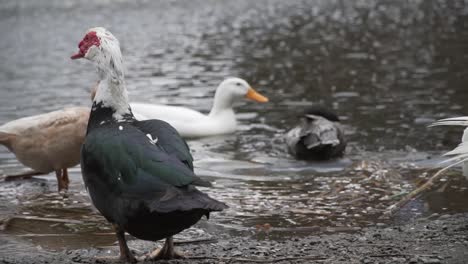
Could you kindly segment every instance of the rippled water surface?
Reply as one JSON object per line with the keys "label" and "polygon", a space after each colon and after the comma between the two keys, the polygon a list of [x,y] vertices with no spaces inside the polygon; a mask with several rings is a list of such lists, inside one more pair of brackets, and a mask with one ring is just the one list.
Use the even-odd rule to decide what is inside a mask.
{"label": "rippled water surface", "polygon": [[[4,1],[0,5],[0,123],[26,116],[58,109],[71,105],[90,105],[89,91],[97,77],[93,66],[89,62],[69,60],[86,28],[99,25],[109,28],[120,40],[127,70],[126,77],[131,100],[187,106],[205,112],[209,111],[216,86],[227,76],[238,76],[247,80],[271,100],[267,105],[240,101],[236,107],[240,124],[236,134],[188,141],[196,161],[196,170],[199,175],[214,182],[214,188],[203,190],[230,205],[229,209],[198,225],[213,236],[216,231],[280,239],[294,235],[356,230],[366,226],[403,222],[415,216],[468,211],[468,183],[456,170],[449,173],[439,187],[411,203],[392,217],[381,217],[384,210],[434,172],[430,167],[439,161],[439,154],[457,145],[461,137],[461,128],[426,128],[429,123],[439,118],[468,114],[468,9],[466,1],[207,1]],[[72,185],[67,197],[55,193],[55,176],[38,177],[32,180],[0,183],[0,217],[13,217],[3,232],[28,239],[52,249],[106,246],[116,241],[109,226],[94,210],[83,187],[79,167],[71,170]],[[297,122],[296,116],[308,106],[318,103],[334,108],[344,122],[349,143],[346,155],[342,160],[323,163],[310,163],[294,160],[285,151],[282,134]],[[0,173],[14,173],[24,169],[4,147],[0,147]],[[196,237],[197,228],[185,233]]]}

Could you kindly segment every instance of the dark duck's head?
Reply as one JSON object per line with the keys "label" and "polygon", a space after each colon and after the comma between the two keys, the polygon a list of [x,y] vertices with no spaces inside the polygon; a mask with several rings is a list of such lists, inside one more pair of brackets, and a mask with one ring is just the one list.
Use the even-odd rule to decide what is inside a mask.
{"label": "dark duck's head", "polygon": [[130,107],[128,103],[128,96],[124,81],[124,66],[119,41],[114,37],[112,33],[106,29],[101,27],[95,27],[88,30],[83,38],[78,44],[79,51],[70,58],[74,60],[83,58],[92,61],[95,65],[97,69],[100,81],[98,84],[94,98],[93,111],[98,109],[102,112],[112,112],[112,118],[118,121],[133,119]]}
{"label": "dark duck's head", "polygon": [[305,110],[301,116],[302,117],[303,116],[307,117],[308,116],[320,116],[330,121],[335,122],[339,122],[340,120],[338,116],[333,112],[327,108],[321,105],[315,105],[310,107],[309,107]]}

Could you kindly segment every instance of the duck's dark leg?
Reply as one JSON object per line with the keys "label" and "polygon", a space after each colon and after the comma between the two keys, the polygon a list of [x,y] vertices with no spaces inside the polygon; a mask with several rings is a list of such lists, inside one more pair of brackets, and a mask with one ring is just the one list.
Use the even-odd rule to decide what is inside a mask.
{"label": "duck's dark leg", "polygon": [[22,179],[28,179],[34,176],[43,175],[48,174],[46,173],[34,171],[28,171],[21,173],[12,175],[8,175],[4,176],[4,180],[7,181],[17,180]]}
{"label": "duck's dark leg", "polygon": [[68,170],[69,169],[65,168],[63,169],[62,170],[62,178],[64,186],[65,189],[68,190],[69,184],[70,180],[69,182]]}
{"label": "duck's dark leg", "polygon": [[120,258],[121,260],[133,263],[137,262],[137,260],[133,255],[129,249],[126,242],[124,230],[118,226],[119,225],[113,224],[118,239],[120,251]]}
{"label": "duck's dark leg", "polygon": [[182,254],[174,250],[173,236],[166,238],[165,244],[164,244],[163,248],[155,250],[146,257],[146,260],[150,260],[169,259],[177,259],[185,258]]}

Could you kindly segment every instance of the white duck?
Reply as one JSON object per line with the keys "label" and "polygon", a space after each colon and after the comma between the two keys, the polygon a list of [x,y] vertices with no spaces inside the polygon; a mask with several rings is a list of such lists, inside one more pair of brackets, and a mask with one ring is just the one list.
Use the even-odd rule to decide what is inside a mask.
{"label": "white duck", "polygon": [[58,190],[60,191],[68,188],[69,181],[67,168],[72,167],[78,164],[80,160],[80,149],[85,137],[86,129],[90,112],[89,108],[85,107],[72,107],[60,110],[38,115],[22,118],[12,121],[0,126],[0,144],[5,146],[12,152],[22,164],[34,170],[23,174],[6,176],[6,179],[21,176],[25,177],[50,173],[50,172],[55,171],[58,183]]}
{"label": "white duck", "polygon": [[268,102],[268,98],[256,92],[245,80],[238,78],[228,78],[219,85],[216,91],[212,108],[208,115],[203,114],[195,110],[184,107],[154,104],[140,103],[130,103],[133,113],[138,120],[159,119],[167,122],[177,129],[181,136],[187,138],[197,138],[231,133],[235,132],[237,124],[236,117],[233,109],[233,105],[236,100],[245,97],[261,103]]}
{"label": "white duck", "polygon": [[[452,157],[442,162],[444,163],[451,163],[451,164],[446,166],[441,170],[445,170],[461,163],[463,170],[463,174],[468,180],[468,129],[467,127],[464,131],[461,142],[455,149],[451,151],[444,154],[444,156],[450,156]],[[463,126],[468,127],[468,120],[468,116],[461,116],[463,117],[448,118],[439,120],[436,122],[430,125],[430,127],[437,126],[445,126],[452,125]],[[452,164],[451,162],[456,162]]]}

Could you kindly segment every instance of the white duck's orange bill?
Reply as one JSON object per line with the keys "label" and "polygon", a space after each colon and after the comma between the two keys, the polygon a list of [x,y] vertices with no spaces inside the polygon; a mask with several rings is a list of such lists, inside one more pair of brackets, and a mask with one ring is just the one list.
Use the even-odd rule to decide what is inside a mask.
{"label": "white duck's orange bill", "polygon": [[245,97],[255,101],[263,103],[268,102],[269,100],[268,98],[262,95],[257,92],[252,88],[249,88],[248,92]]}

